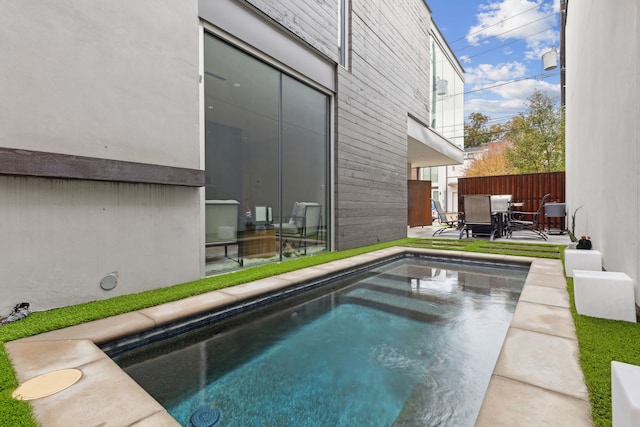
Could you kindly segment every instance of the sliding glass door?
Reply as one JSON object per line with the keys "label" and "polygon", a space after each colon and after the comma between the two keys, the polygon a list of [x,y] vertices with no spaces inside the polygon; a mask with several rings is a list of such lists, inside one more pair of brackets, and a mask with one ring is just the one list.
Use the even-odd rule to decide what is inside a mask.
{"label": "sliding glass door", "polygon": [[204,44],[205,142],[205,197],[207,274],[319,252],[327,249],[328,153],[328,96],[291,77],[213,36],[206,34]]}

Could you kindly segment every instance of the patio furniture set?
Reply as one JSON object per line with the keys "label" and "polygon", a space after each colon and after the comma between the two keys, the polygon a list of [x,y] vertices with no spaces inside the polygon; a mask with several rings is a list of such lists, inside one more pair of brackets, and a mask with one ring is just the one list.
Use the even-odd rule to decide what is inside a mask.
{"label": "patio furniture set", "polygon": [[[442,235],[445,231],[453,229],[459,231],[459,238],[462,239],[464,235],[468,236],[488,236],[491,240],[501,237],[511,238],[514,232],[526,231],[532,233],[537,237],[547,241],[547,236],[543,228],[543,209],[547,206],[554,205],[545,215],[548,225],[550,216],[564,218],[564,203],[547,203],[551,194],[546,194],[542,199],[537,210],[533,212],[520,211],[516,209],[522,208],[524,204],[520,202],[514,202],[511,195],[496,195],[483,194],[479,195],[463,195],[464,210],[455,216],[448,216],[442,207],[439,201],[431,200],[437,211],[440,224],[445,226],[435,231],[433,236]],[[558,212],[557,207],[562,207],[562,216]]]}

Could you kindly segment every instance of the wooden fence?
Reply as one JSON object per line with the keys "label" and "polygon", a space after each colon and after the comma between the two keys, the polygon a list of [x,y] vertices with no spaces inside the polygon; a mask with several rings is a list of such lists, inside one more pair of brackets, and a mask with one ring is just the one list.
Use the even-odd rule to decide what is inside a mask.
{"label": "wooden fence", "polygon": [[431,196],[431,181],[408,180],[408,225],[412,227],[432,225]]}
{"label": "wooden fence", "polygon": [[[512,202],[523,202],[523,207],[517,210],[531,212],[537,210],[544,195],[550,193],[549,203],[565,203],[565,172],[552,172],[548,173],[538,173],[518,175],[507,175],[484,177],[458,178],[458,205],[460,211],[464,211],[464,204],[462,196],[474,194],[490,194],[494,195],[505,194],[512,194]],[[566,229],[566,221],[560,218],[552,218],[549,227]],[[544,215],[541,220],[544,221]]]}

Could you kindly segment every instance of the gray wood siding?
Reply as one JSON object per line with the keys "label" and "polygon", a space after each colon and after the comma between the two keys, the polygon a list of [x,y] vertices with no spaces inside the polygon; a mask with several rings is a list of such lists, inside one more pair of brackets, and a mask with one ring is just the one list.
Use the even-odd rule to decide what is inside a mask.
{"label": "gray wood siding", "polygon": [[338,84],[336,122],[336,241],[338,250],[406,237],[407,215],[407,120],[408,113],[428,123],[430,91],[430,18],[428,9],[421,0],[401,0],[392,2],[352,0],[351,67],[349,71],[338,67]]}
{"label": "gray wood siding", "polygon": [[[422,0],[352,0],[350,65],[349,70],[337,65],[337,89],[334,115],[335,125],[335,191],[336,249],[346,249],[406,237],[407,216],[407,116],[412,115],[426,123],[429,123],[430,89],[430,12]],[[338,53],[339,0],[244,0],[320,52],[337,63]]]}
{"label": "gray wood siding", "polygon": [[339,13],[339,0],[243,0],[266,15],[292,33],[332,60],[338,62]]}

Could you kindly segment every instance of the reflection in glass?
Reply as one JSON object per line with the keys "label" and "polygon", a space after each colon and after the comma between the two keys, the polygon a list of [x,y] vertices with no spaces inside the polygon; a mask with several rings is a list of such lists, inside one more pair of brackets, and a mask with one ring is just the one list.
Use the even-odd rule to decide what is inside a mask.
{"label": "reflection in glass", "polygon": [[432,84],[431,127],[441,135],[457,143],[462,140],[464,129],[455,125],[464,122],[464,84],[463,80],[445,54],[439,43],[435,37],[431,37],[432,59]]}
{"label": "reflection in glass", "polygon": [[[204,44],[205,176],[205,230],[207,274],[265,262],[279,261],[284,256],[300,256],[308,253],[326,250],[326,208],[328,131],[327,96],[303,84],[211,35],[205,35]],[[304,203],[298,208],[296,202]]]}

